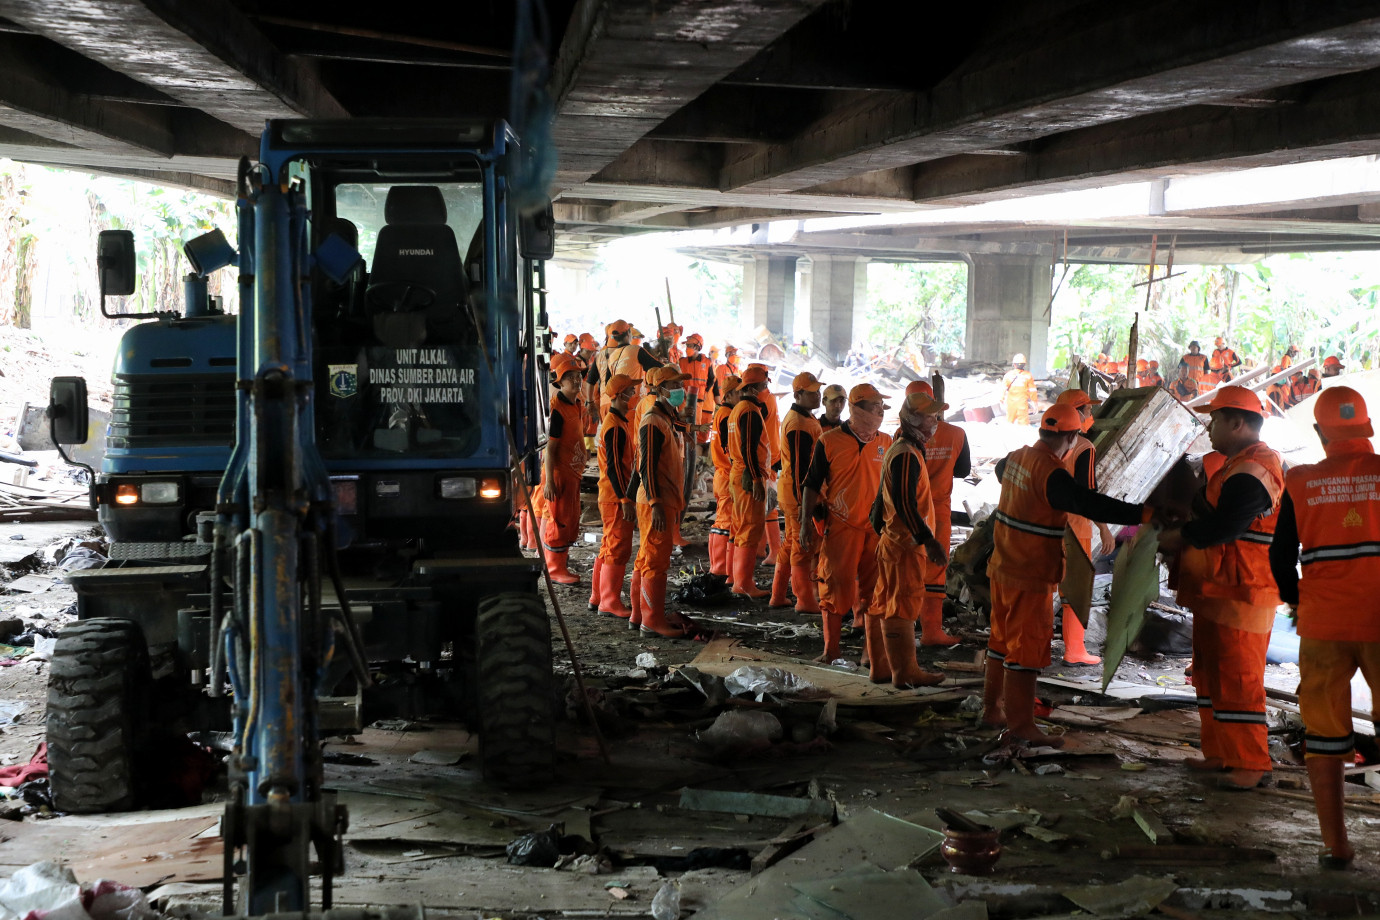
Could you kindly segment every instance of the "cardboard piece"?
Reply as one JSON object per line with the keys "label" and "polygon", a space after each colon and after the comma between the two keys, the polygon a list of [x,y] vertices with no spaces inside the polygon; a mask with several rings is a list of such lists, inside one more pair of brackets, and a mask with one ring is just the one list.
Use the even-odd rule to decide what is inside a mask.
{"label": "cardboard piece", "polygon": [[1059,593],[1065,604],[1071,607],[1081,624],[1086,628],[1088,625],[1094,590],[1095,573],[1093,565],[1084,549],[1070,527],[1066,525],[1063,538],[1066,564],[1064,578],[1059,587]]}
{"label": "cardboard piece", "polygon": [[1103,672],[1102,685],[1105,693],[1128,649],[1138,636],[1144,624],[1147,605],[1159,599],[1158,528],[1152,524],[1140,528],[1134,538],[1122,548],[1115,561],[1110,603],[1107,609],[1107,635],[1103,651]]}
{"label": "cardboard piece", "polygon": [[1136,876],[1118,884],[1089,886],[1066,889],[1060,893],[1081,908],[1098,915],[1133,916],[1149,913],[1179,887],[1172,876],[1153,878],[1142,876]]}

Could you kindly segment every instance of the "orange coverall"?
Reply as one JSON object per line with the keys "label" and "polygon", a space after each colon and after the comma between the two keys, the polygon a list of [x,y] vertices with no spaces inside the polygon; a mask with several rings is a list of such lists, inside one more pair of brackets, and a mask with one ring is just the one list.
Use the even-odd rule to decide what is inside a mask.
{"label": "orange coverall", "polygon": [[878,572],[875,604],[871,615],[915,621],[920,616],[930,569],[935,568],[928,560],[922,543],[935,533],[936,516],[931,484],[925,457],[908,439],[898,438],[890,445],[882,460],[880,491],[883,507],[883,526],[876,549]]}
{"label": "orange coverall", "polygon": [[1029,407],[1037,398],[1037,392],[1032,374],[1027,370],[1014,368],[1005,375],[1003,380],[1006,403],[1007,420],[1014,424],[1029,425]]}
{"label": "orange coverall", "polygon": [[799,516],[805,479],[816,444],[824,432],[811,412],[793,405],[783,421],[780,451],[781,471],[778,483],[778,500],[785,527],[785,532],[777,562],[778,571],[790,570],[791,584],[797,599],[795,609],[799,612],[819,612],[815,583],[817,552],[806,554],[800,546],[800,525]]}
{"label": "orange coverall", "polygon": [[[597,453],[600,471],[598,502],[602,525],[603,537],[596,562],[594,602],[601,611],[625,616],[619,596],[628,561],[631,557],[633,523],[624,518],[622,508],[636,501],[630,487],[634,471],[633,448],[634,431],[629,418],[611,407],[605,415],[597,437]],[[618,572],[616,584],[604,585],[603,568]]]}
{"label": "orange coverall", "polygon": [[823,434],[816,446],[805,484],[820,494],[820,501],[826,505],[828,514],[819,566],[821,611],[831,615],[845,615],[851,610],[855,616],[855,625],[862,626],[860,617],[868,613],[876,590],[877,571],[876,550],[878,537],[870,522],[871,507],[879,488],[883,455],[893,442],[889,434],[878,432],[870,442],[861,442],[846,423]]}
{"label": "orange coverall", "polygon": [[734,544],[738,547],[751,547],[755,553],[763,538],[765,523],[765,502],[753,498],[751,488],[753,483],[760,480],[765,484],[770,472],[770,451],[765,432],[765,406],[754,396],[745,395],[733,409],[729,421],[729,455],[731,462],[729,485],[734,507],[733,516],[735,525]]}
{"label": "orange coverall", "polygon": [[713,489],[716,501],[716,513],[714,522],[709,532],[711,574],[730,575],[731,555],[728,545],[732,542],[735,529],[733,513],[734,499],[729,486],[732,466],[728,451],[730,435],[729,425],[732,408],[725,405],[717,405],[711,420],[713,438],[709,447],[714,467]]}
{"label": "orange coverall", "polygon": [[580,401],[568,402],[562,394],[552,398],[546,450],[555,452],[552,467],[555,499],[542,503],[543,522],[542,539],[549,552],[564,553],[578,539],[581,518],[580,484],[587,458],[584,442],[584,404]]}

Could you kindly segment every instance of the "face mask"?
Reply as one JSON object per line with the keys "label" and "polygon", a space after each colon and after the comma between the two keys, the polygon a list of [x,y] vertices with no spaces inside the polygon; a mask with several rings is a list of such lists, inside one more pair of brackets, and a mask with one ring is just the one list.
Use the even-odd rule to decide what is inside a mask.
{"label": "face mask", "polygon": [[874,439],[883,419],[882,414],[870,412],[855,404],[850,408],[849,427],[862,442],[867,443]]}
{"label": "face mask", "polygon": [[681,406],[684,402],[686,394],[683,389],[669,391],[667,396],[667,400],[672,406],[677,407]]}

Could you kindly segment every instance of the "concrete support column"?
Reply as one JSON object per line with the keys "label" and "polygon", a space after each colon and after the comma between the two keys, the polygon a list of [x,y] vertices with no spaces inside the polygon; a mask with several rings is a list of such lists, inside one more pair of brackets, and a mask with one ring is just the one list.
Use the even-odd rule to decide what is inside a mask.
{"label": "concrete support column", "polygon": [[1052,277],[1051,261],[1046,257],[984,254],[973,254],[971,260],[968,287],[968,304],[965,341],[965,358],[1007,365],[1015,352],[1027,355],[1029,371],[1038,378],[1046,375],[1048,337],[1050,317],[1045,313],[1049,306]]}
{"label": "concrete support column", "polygon": [[810,254],[809,305],[810,338],[814,345],[838,360],[845,358],[853,343],[866,341],[867,288],[866,258],[838,255]]}
{"label": "concrete support column", "polygon": [[757,255],[753,261],[744,265],[743,281],[744,305],[754,327],[765,326],[775,335],[784,340],[790,340],[794,322],[796,256],[777,256]]}

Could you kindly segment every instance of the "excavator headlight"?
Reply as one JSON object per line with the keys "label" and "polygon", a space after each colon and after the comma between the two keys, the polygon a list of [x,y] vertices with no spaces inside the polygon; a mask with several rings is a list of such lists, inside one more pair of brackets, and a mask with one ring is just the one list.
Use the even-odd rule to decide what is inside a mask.
{"label": "excavator headlight", "polygon": [[139,497],[142,502],[149,504],[172,504],[178,502],[181,493],[178,482],[147,482],[139,485]]}
{"label": "excavator headlight", "polygon": [[446,477],[439,480],[440,495],[442,499],[466,499],[473,498],[476,494],[476,480],[472,477]]}
{"label": "excavator headlight", "polygon": [[500,498],[503,493],[501,480],[497,478],[486,478],[481,481],[479,493],[482,498],[489,499],[493,499]]}
{"label": "excavator headlight", "polygon": [[124,483],[117,486],[115,492],[115,503],[123,505],[131,505],[139,502],[139,494],[138,485],[131,483]]}

